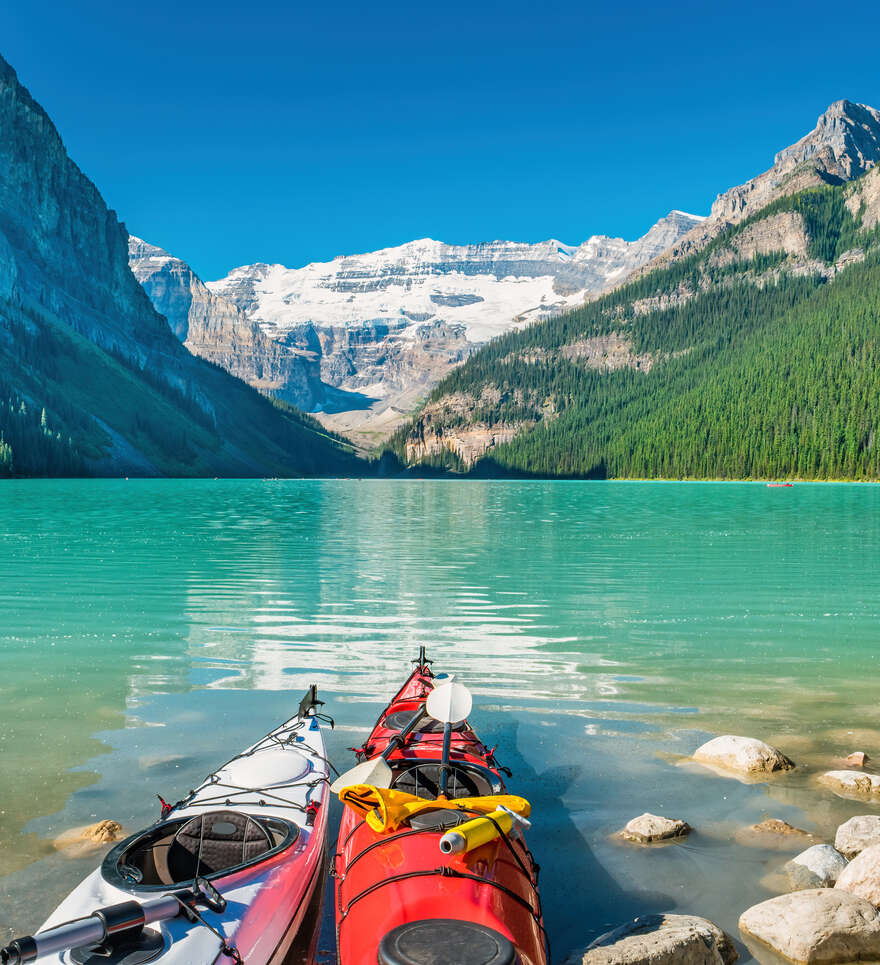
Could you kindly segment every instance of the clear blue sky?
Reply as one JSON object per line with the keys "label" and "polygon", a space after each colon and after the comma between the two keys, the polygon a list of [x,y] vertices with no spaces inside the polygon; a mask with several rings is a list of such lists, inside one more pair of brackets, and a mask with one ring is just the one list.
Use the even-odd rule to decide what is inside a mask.
{"label": "clear blue sky", "polygon": [[241,264],[264,260],[294,266],[428,236],[451,242],[558,239],[576,244],[595,232],[636,238],[672,207],[706,214],[715,194],[769,167],[774,152],[808,131],[827,104],[840,97],[880,105],[880,5],[837,6],[814,2],[585,3],[572,2],[329,2],[145,2],[36,2],[1,6],[0,50],[53,118],[69,151],[132,231],[184,258],[207,280]]}

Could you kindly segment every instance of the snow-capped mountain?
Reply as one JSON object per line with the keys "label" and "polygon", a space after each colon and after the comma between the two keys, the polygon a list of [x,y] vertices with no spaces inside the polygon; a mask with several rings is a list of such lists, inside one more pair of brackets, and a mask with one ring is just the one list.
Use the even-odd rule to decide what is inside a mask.
{"label": "snow-capped mountain", "polygon": [[577,247],[554,240],[531,244],[502,241],[471,245],[450,245],[427,238],[365,254],[338,257],[332,261],[293,269],[280,265],[257,264],[236,268],[226,277],[206,285],[215,294],[235,303],[247,316],[260,322],[267,334],[278,336],[305,325],[346,328],[380,324],[414,333],[427,322],[462,325],[468,342],[481,342],[521,324],[579,305],[587,295],[612,286],[675,242],[703,219],[674,210],[636,242],[596,235]]}
{"label": "snow-capped mountain", "polygon": [[553,240],[532,244],[501,241],[471,245],[451,245],[428,239],[295,269],[263,264],[240,267],[218,281],[203,283],[185,262],[133,236],[128,244],[131,268],[157,308],[191,352],[211,360],[260,389],[318,413],[326,424],[366,444],[376,443],[392,431],[439,380],[483,342],[510,329],[580,305],[586,299],[623,281],[631,272],[670,247],[703,219],[674,210],[635,242],[596,235],[577,247]]}

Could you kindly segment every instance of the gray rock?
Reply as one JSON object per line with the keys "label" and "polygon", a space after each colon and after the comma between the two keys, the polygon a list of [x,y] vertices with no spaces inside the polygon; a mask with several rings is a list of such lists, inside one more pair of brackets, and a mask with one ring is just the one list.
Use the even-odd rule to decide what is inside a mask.
{"label": "gray rock", "polygon": [[827,772],[820,776],[820,782],[830,787],[837,792],[868,796],[880,796],[880,775],[853,770],[835,770]]}
{"label": "gray rock", "polygon": [[802,889],[829,888],[834,885],[842,871],[846,868],[847,862],[843,855],[829,844],[819,844],[807,849],[789,861],[784,867],[793,888]]}
{"label": "gray rock", "polygon": [[865,849],[858,854],[841,874],[835,887],[867,900],[875,906],[880,906],[880,843]]}
{"label": "gray rock", "polygon": [[325,400],[316,353],[292,350],[264,334],[257,322],[250,319],[234,304],[211,293],[187,264],[163,250],[134,236],[128,236],[129,265],[156,309],[167,319],[172,330],[189,351],[218,365],[265,393],[274,395],[305,409],[312,409]]}
{"label": "gray rock", "polygon": [[794,768],[794,763],[779,750],[762,741],[753,738],[725,735],[713,739],[699,747],[693,756],[695,761],[748,775],[755,775]]}
{"label": "gray rock", "polygon": [[622,832],[622,836],[628,840],[640,843],[649,843],[662,840],[686,836],[692,829],[687,823],[681,820],[662,817],[647,812],[629,821]]}
{"label": "gray rock", "polygon": [[770,899],[750,908],[740,917],[739,928],[743,935],[764,945],[780,956],[799,965],[828,965],[880,959],[880,912],[868,901],[838,889],[817,889],[797,892]]}
{"label": "gray rock", "polygon": [[599,937],[584,950],[572,953],[564,965],[731,965],[739,957],[731,939],[720,929],[708,920],[694,916],[657,914],[641,916]]}
{"label": "gray rock", "polygon": [[835,848],[848,858],[852,858],[866,848],[880,843],[880,815],[859,815],[848,820],[838,827],[835,837]]}

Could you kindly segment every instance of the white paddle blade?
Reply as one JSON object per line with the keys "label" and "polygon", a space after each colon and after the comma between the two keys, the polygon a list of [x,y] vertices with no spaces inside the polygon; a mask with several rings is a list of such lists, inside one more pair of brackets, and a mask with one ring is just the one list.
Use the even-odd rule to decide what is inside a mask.
{"label": "white paddle blade", "polygon": [[369,784],[376,787],[386,788],[390,786],[393,777],[391,769],[385,761],[378,757],[363,762],[343,774],[332,783],[330,788],[331,792],[337,794],[344,788],[352,785],[363,784]]}
{"label": "white paddle blade", "polygon": [[456,724],[466,719],[472,708],[472,696],[466,687],[458,683],[450,682],[435,688],[429,695],[426,702],[427,711],[429,716],[442,723]]}

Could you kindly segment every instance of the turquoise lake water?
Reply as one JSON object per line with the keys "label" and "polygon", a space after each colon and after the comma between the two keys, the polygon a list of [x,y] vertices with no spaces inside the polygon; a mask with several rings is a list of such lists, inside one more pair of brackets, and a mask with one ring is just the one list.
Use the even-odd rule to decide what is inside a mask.
{"label": "turquoise lake water", "polygon": [[[452,671],[474,691],[473,725],[515,774],[510,787],[533,801],[531,844],[542,867],[542,894],[556,962],[604,930],[644,911],[678,911],[706,915],[735,935],[739,912],[772,894],[768,878],[789,855],[735,843],[735,831],[765,817],[782,817],[829,840],[839,820],[880,807],[836,798],[814,782],[836,757],[860,748],[880,760],[878,689],[880,613],[880,487],[808,484],[777,490],[757,484],[387,481],[113,481],[6,481],[0,491],[0,937],[33,929],[100,856],[71,857],[54,849],[53,838],[67,829],[112,817],[132,831],[158,817],[157,793],[173,801],[214,766],[292,713],[303,689],[316,681],[338,726],[330,737],[331,757],[342,770],[423,643],[439,669]],[[715,733],[740,733],[771,740],[798,762],[796,771],[765,784],[744,785],[680,762]],[[646,810],[686,819],[697,831],[683,844],[646,850],[621,844],[611,836],[630,818]],[[323,957],[332,957],[326,929]]]}

